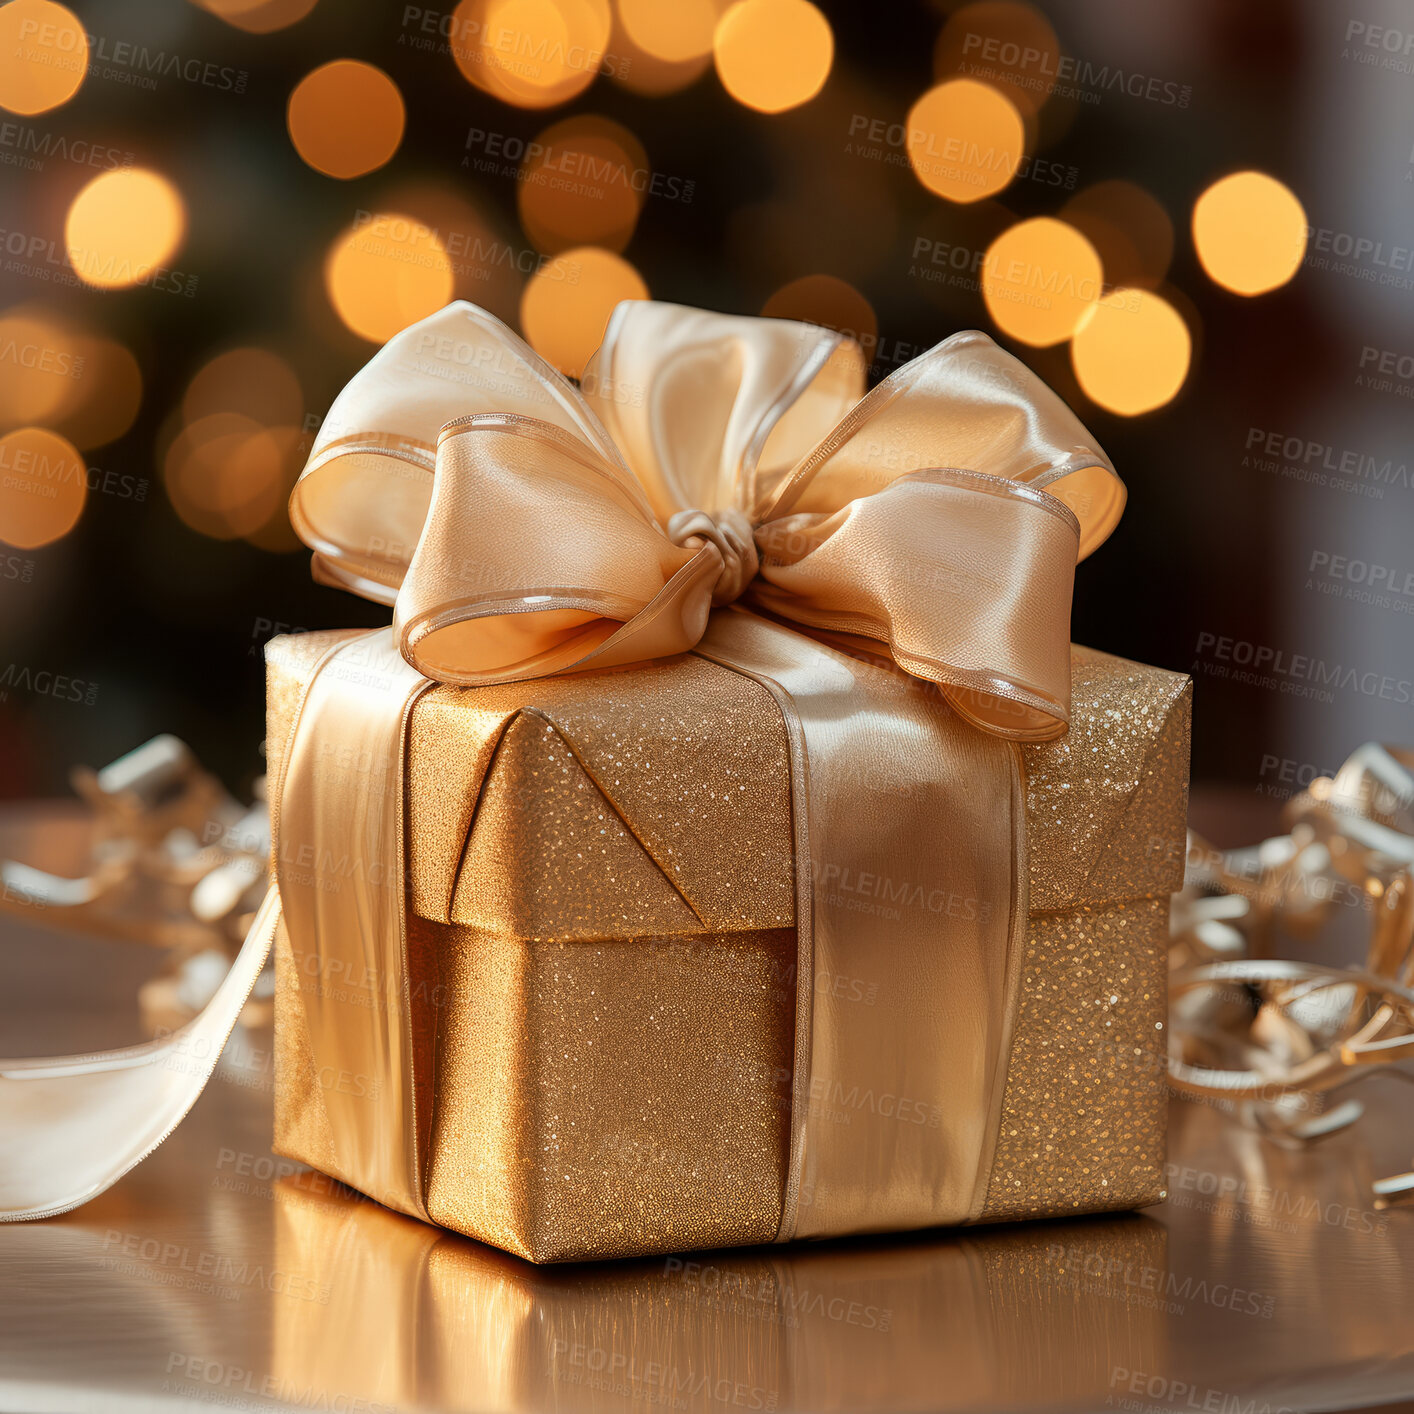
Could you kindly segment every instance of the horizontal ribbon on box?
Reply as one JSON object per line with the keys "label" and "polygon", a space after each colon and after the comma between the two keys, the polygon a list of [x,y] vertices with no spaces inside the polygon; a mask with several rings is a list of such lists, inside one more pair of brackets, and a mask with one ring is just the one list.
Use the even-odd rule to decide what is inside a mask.
{"label": "horizontal ribbon on box", "polygon": [[[863,394],[864,361],[852,341],[814,326],[633,301],[619,306],[579,388],[559,376],[489,313],[457,303],[395,336],[337,398],[290,504],[292,523],[315,552],[315,576],[394,607],[393,627],[332,648],[307,688],[284,761],[272,763],[272,829],[308,859],[374,861],[331,885],[321,868],[277,869],[281,906],[300,975],[383,978],[364,1006],[341,1005],[328,988],[301,989],[315,1063],[380,1078],[373,1094],[325,1094],[337,1177],[401,1210],[426,1218],[427,1080],[410,1014],[404,878],[404,740],[415,701],[438,681],[473,686],[613,667],[694,651],[761,684],[778,703],[790,739],[798,948],[795,1072],[787,1189],[778,1238],[967,1221],[981,1210],[1005,1071],[1026,912],[1025,826],[1017,744],[1063,734],[1069,713],[1069,611],[1075,563],[1108,536],[1123,509],[1124,487],[1076,418],[1032,373],[978,332],[958,333]],[[944,879],[953,894],[996,902],[938,936],[930,920],[837,914],[822,894],[820,859],[849,871]],[[852,967],[909,979],[901,1011],[845,1021],[813,980]],[[876,1114],[832,1125],[827,1097],[841,1086],[925,1102],[939,1126],[906,1126]],[[883,809],[861,800],[861,769],[904,785]],[[320,770],[322,748],[385,764],[370,775]],[[228,1005],[193,1026],[217,1050],[230,1025]],[[160,1096],[173,1125],[204,1083],[209,1066],[180,1094]],[[58,1210],[54,1195],[7,1205],[16,1217]],[[266,909],[248,945],[264,954],[275,924]],[[903,691],[910,677],[937,684],[935,693]]]}

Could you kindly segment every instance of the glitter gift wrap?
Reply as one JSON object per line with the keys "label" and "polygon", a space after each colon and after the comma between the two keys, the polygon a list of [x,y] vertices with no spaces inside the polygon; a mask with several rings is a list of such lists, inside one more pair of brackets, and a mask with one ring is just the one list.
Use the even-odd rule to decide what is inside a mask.
{"label": "glitter gift wrap", "polygon": [[[404,825],[408,978],[427,1214],[436,1222],[540,1263],[770,1242],[779,1236],[790,1184],[792,1116],[803,1107],[845,1139],[895,1125],[946,1145],[948,1076],[914,1094],[878,1092],[843,1079],[802,1086],[796,1040],[801,972],[796,929],[802,870],[792,826],[791,739],[780,705],[763,684],[693,652],[631,667],[490,687],[436,686],[415,701],[405,734]],[[808,866],[825,907],[856,915],[923,909],[940,951],[968,915],[1019,909],[1005,1030],[947,1037],[960,1059],[993,1067],[995,1093],[970,1222],[1134,1208],[1163,1197],[1167,896],[1181,884],[1191,687],[1186,677],[1073,647],[1070,731],[1052,742],[1004,745],[1017,761],[1024,809],[1013,898],[973,899],[901,878]],[[276,940],[276,1150],[363,1187],[344,1127],[390,1077],[321,1065],[312,1051],[305,1015],[312,996],[361,1007],[381,981],[300,965],[283,926]],[[927,1010],[891,1019],[910,980],[879,969],[822,968],[816,958],[808,987],[842,1032],[925,1043]],[[313,632],[269,644],[268,757],[279,761],[315,665],[351,635]],[[321,741],[315,769],[344,776],[388,768]],[[277,868],[338,874],[340,863],[307,858],[276,828]],[[870,810],[894,786],[864,759],[849,787]],[[883,1212],[843,1223],[841,1231],[916,1225]],[[793,1198],[805,1210],[820,1200],[807,1170]],[[1000,1055],[970,1056],[991,1037]],[[938,818],[939,841],[956,826]]]}

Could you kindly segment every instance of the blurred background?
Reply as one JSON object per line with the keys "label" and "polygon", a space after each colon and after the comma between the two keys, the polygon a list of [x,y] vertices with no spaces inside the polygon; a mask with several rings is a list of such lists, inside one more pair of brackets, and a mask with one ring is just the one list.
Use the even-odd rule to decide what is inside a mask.
{"label": "blurred background", "polygon": [[1078,571],[1075,640],[1195,675],[1194,779],[1268,805],[1334,768],[1362,740],[1414,741],[1414,220],[1414,12],[1393,0],[1197,0],[852,4],[778,0],[127,0],[122,4],[9,0],[0,24],[0,796],[62,794],[71,764],[100,765],[162,730],[178,734],[243,799],[262,768],[263,642],[283,631],[386,621],[377,607],[314,583],[283,506],[322,416],[340,387],[386,337],[456,297],[490,308],[570,375],[584,364],[618,299],[640,297],[818,321],[860,338],[876,381],[959,328],[983,328],[1061,391],[1109,452],[1131,491],[1115,537]]}

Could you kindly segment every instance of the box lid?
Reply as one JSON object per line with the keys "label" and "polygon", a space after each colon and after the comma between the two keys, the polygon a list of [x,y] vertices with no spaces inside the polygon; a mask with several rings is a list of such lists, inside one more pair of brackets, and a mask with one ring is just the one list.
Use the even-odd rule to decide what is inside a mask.
{"label": "box lid", "polygon": [[[409,902],[420,917],[537,938],[580,940],[740,931],[794,926],[794,895],[787,739],[775,700],[755,681],[691,654],[628,668],[484,688],[435,687],[418,700],[411,717],[407,774]],[[1090,906],[1173,891],[1181,884],[1187,777],[1189,680],[1183,676],[1074,646],[1071,730],[1058,741],[1020,747],[1026,786],[1031,913]],[[350,631],[281,636],[267,646],[269,690],[268,756],[277,760],[300,693],[319,659]],[[345,760],[335,742],[323,751],[328,770],[379,773],[383,764]]]}

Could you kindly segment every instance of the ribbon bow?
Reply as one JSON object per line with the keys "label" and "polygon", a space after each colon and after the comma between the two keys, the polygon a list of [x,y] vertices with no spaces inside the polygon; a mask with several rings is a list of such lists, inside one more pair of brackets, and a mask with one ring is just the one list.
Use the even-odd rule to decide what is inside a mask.
{"label": "ribbon bow", "polygon": [[1124,485],[1077,418],[1032,372],[976,330],[955,334],[864,393],[864,359],[853,340],[811,324],[721,315],[653,301],[620,303],[578,387],[559,375],[494,316],[461,301],[398,333],[351,381],[332,407],[291,500],[291,522],[314,553],[315,578],[394,606],[394,632],[404,658],[427,678],[477,686],[631,663],[691,650],[714,607],[740,599],[801,629],[851,645],[882,646],[907,673],[937,683],[955,710],[988,732],[1023,741],[1064,733],[1069,713],[1069,616],[1075,564],[1108,536],[1124,508]]}

